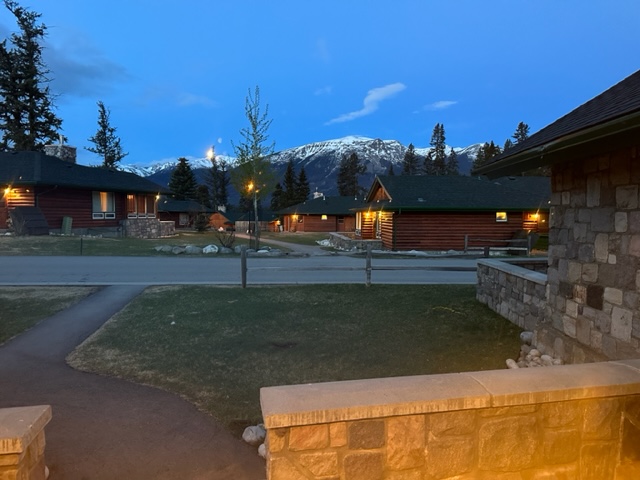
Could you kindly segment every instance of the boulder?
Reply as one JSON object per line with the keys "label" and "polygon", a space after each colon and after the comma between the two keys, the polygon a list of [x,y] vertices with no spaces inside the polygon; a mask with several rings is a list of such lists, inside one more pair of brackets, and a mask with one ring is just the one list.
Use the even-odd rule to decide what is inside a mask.
{"label": "boulder", "polygon": [[248,444],[253,446],[257,446],[263,443],[266,437],[266,431],[263,425],[258,425],[254,426],[250,426],[245,429],[242,435],[242,439]]}
{"label": "boulder", "polygon": [[202,248],[197,246],[191,245],[187,245],[185,248],[185,253],[188,254],[202,254],[203,250]]}
{"label": "boulder", "polygon": [[234,252],[234,250],[230,248],[226,247],[220,247],[219,249],[219,253],[222,254],[233,254]]}
{"label": "boulder", "polygon": [[507,367],[510,369],[516,369],[520,368],[516,362],[512,359],[507,359],[506,362]]}
{"label": "boulder", "polygon": [[267,454],[266,451],[266,447],[264,443],[261,443],[258,449],[258,455],[263,458],[266,459]]}
{"label": "boulder", "polygon": [[205,246],[202,250],[202,253],[207,254],[215,254],[219,252],[219,248],[215,245],[211,245],[213,244]]}
{"label": "boulder", "polygon": [[520,338],[523,343],[529,345],[531,345],[533,340],[533,332],[529,331],[524,331],[520,333]]}
{"label": "boulder", "polygon": [[173,246],[171,245],[160,245],[162,246],[158,246],[154,247],[154,250],[158,252],[169,253],[171,253],[173,248]]}
{"label": "boulder", "polygon": [[186,249],[185,247],[181,246],[174,246],[171,251],[174,254],[181,254],[185,253]]}

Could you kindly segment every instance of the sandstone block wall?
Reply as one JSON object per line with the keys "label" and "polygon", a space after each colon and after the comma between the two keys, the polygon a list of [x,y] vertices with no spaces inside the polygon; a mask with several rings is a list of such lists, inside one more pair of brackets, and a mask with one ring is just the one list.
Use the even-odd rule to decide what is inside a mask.
{"label": "sandstone block wall", "polygon": [[553,169],[550,225],[548,283],[547,291],[548,309],[538,345],[571,361],[587,361],[598,357],[612,359],[637,358],[640,354],[640,197],[640,165],[637,146],[601,156],[582,159]]}
{"label": "sandstone block wall", "polygon": [[175,234],[175,222],[161,221],[156,218],[131,218],[122,221],[123,233],[124,237],[145,238],[150,239],[168,236]]}
{"label": "sandstone block wall", "polygon": [[0,480],[44,480],[48,477],[44,457],[45,445],[44,427],[51,420],[51,410],[49,406],[35,406],[0,409]]}
{"label": "sandstone block wall", "polygon": [[367,380],[261,389],[261,398],[267,434],[267,478],[271,480],[469,480],[473,479],[512,480],[579,478],[583,480],[640,479],[640,360],[628,362],[562,366],[549,369],[529,369]]}
{"label": "sandstone block wall", "polygon": [[533,269],[540,270],[542,265],[546,269],[547,259],[521,259],[514,263],[496,260],[478,260],[476,297],[478,301],[485,304],[490,308],[521,328],[532,331],[543,321],[546,307],[546,287],[547,275]]}

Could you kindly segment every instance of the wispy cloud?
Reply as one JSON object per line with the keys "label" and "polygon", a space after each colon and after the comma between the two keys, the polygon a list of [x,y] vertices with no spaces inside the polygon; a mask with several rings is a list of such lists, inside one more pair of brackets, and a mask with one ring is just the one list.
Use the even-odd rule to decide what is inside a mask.
{"label": "wispy cloud", "polygon": [[346,122],[365,116],[369,115],[376,111],[379,107],[379,103],[406,89],[406,86],[402,83],[398,82],[369,90],[363,102],[363,107],[362,109],[341,115],[325,123],[327,125]]}
{"label": "wispy cloud", "polygon": [[315,96],[328,95],[330,95],[332,92],[332,87],[330,86],[323,86],[325,87],[318,88],[314,93]]}
{"label": "wispy cloud", "polygon": [[183,92],[178,95],[177,104],[178,106],[185,107],[197,105],[202,106],[208,107],[212,107],[216,106],[216,102],[209,98],[205,96],[196,95],[191,93]]}
{"label": "wispy cloud", "polygon": [[450,107],[458,103],[457,101],[447,100],[441,100],[435,102],[431,104],[426,105],[423,110],[428,110],[432,111],[437,110],[442,110]]}

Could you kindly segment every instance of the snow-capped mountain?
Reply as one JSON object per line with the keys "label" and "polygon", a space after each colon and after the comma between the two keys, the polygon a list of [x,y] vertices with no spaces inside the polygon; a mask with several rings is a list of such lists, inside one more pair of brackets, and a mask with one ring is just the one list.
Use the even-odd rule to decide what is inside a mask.
{"label": "snow-capped mountain", "polygon": [[[271,162],[276,171],[276,178],[282,178],[288,162],[292,161],[297,173],[303,165],[312,191],[316,190],[327,195],[337,195],[336,180],[341,159],[355,152],[366,168],[366,172],[358,178],[360,185],[366,188],[371,184],[375,175],[386,175],[392,165],[396,174],[400,174],[403,160],[407,147],[395,140],[384,140],[358,136],[350,136],[343,138],[312,143],[280,151],[271,156]],[[144,176],[161,185],[167,185],[173,170],[177,163],[177,159],[167,159],[155,163],[147,167],[141,167],[133,165],[120,165],[121,169]],[[472,163],[482,144],[474,144],[463,148],[446,146],[447,154],[453,149],[457,154],[461,174],[468,174]],[[190,165],[199,181],[204,183],[204,171],[211,165],[207,158],[187,157]],[[416,154],[422,160],[432,148],[416,148]],[[235,158],[216,156],[221,160],[225,160],[229,165],[233,165]]]}

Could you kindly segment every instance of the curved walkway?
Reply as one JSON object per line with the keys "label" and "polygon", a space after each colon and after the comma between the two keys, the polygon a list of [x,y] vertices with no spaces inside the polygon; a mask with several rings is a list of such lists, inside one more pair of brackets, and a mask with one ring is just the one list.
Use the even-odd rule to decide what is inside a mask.
{"label": "curved walkway", "polygon": [[48,404],[52,406],[53,417],[45,431],[47,443],[45,458],[50,471],[50,480],[175,480],[260,480],[266,478],[264,463],[253,448],[243,443],[189,403],[170,393],[116,379],[76,371],[66,364],[65,357],[81,342],[144,290],[144,286],[110,286],[103,289],[70,308],[55,315],[0,347],[0,407],[7,407]]}

